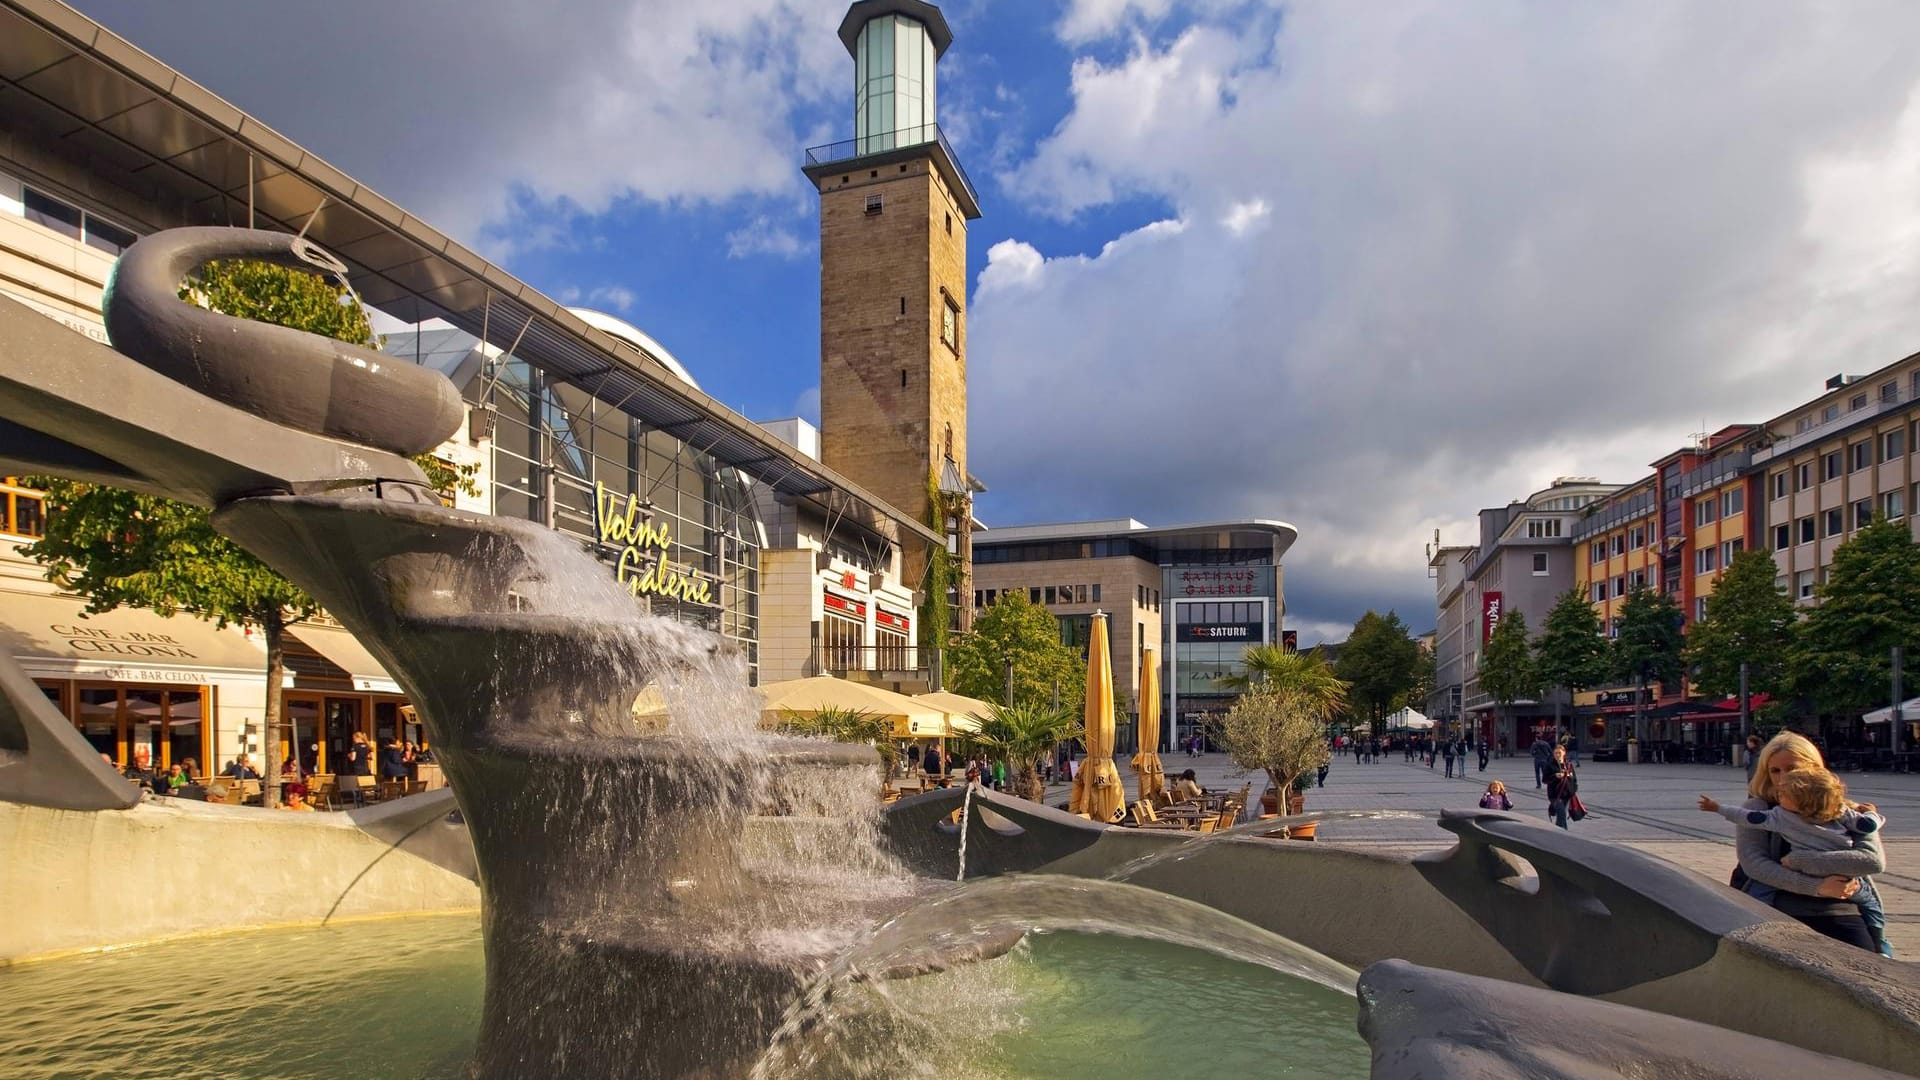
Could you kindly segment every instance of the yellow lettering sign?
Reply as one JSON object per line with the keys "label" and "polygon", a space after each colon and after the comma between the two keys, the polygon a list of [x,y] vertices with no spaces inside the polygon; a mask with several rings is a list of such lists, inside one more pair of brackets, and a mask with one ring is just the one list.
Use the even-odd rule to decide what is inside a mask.
{"label": "yellow lettering sign", "polygon": [[634,596],[651,595],[670,600],[706,605],[714,604],[710,581],[674,570],[666,559],[672,543],[670,525],[656,525],[644,516],[638,495],[628,494],[622,508],[619,495],[606,491],[603,484],[595,483],[596,532],[600,542],[622,547],[616,562],[616,577]]}

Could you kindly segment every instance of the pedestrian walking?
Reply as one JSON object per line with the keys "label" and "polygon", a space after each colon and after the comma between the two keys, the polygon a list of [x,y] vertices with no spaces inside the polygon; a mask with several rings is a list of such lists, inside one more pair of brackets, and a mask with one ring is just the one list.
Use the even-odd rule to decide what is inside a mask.
{"label": "pedestrian walking", "polygon": [[1541,788],[1544,784],[1553,749],[1543,736],[1536,733],[1531,750],[1537,789]]}
{"label": "pedestrian walking", "polygon": [[1479,743],[1478,754],[1478,770],[1482,772],[1486,771],[1489,760],[1488,750],[1484,740]]}
{"label": "pedestrian walking", "polygon": [[1454,774],[1455,750],[1455,744],[1450,740],[1444,746],[1443,753],[1445,764],[1445,778],[1452,778]]}
{"label": "pedestrian walking", "polygon": [[1548,801],[1548,816],[1562,829],[1568,829],[1569,814],[1584,816],[1584,810],[1577,807],[1577,776],[1564,747],[1553,747],[1547,770],[1546,786]]}

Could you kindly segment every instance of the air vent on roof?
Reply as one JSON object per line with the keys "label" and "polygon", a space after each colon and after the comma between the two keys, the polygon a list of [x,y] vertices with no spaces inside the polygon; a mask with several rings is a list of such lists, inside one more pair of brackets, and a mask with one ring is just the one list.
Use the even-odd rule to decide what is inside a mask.
{"label": "air vent on roof", "polygon": [[879,193],[870,193],[865,198],[865,214],[870,215],[876,215],[881,213],[883,209],[883,196]]}

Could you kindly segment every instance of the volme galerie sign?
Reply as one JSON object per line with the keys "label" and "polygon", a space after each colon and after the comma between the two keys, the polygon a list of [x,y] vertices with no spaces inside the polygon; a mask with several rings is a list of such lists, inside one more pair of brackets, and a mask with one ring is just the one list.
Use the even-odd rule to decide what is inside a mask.
{"label": "volme galerie sign", "polygon": [[601,543],[619,546],[621,550],[616,563],[616,576],[634,596],[651,595],[666,599],[711,606],[715,604],[709,581],[677,570],[668,562],[667,555],[671,545],[670,525],[654,523],[643,515],[638,495],[629,494],[622,510],[619,495],[606,491],[603,484],[595,482],[596,536]]}

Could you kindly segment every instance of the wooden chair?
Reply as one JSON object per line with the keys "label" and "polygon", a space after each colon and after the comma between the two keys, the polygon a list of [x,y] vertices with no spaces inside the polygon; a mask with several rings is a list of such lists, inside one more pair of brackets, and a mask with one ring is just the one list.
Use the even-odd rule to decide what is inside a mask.
{"label": "wooden chair", "polygon": [[1146,800],[1133,802],[1129,809],[1133,826],[1144,829],[1185,831],[1185,826],[1175,822],[1160,820],[1151,802]]}

